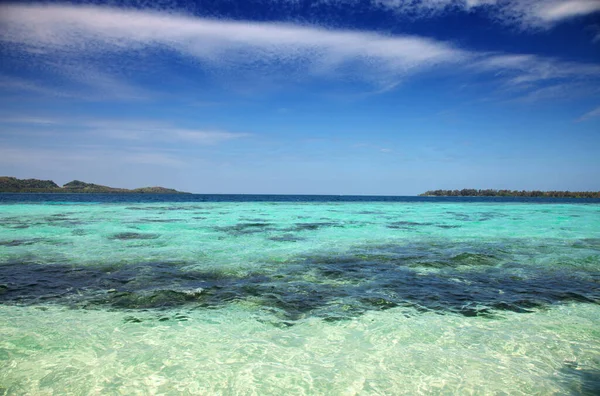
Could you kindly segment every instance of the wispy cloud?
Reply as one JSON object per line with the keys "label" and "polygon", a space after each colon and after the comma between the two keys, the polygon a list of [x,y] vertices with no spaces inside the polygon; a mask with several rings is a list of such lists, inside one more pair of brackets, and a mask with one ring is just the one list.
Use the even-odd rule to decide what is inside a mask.
{"label": "wispy cloud", "polygon": [[80,122],[79,125],[90,130],[91,132],[107,138],[144,141],[182,142],[203,145],[212,145],[227,141],[247,137],[251,135],[247,133],[238,133],[225,131],[205,129],[184,128],[165,123],[157,122],[151,122],[143,120],[135,121],[103,120],[93,121]]}
{"label": "wispy cloud", "polygon": [[[75,83],[75,89],[81,92],[94,92],[94,99],[101,99],[134,100],[147,99],[155,96],[146,89],[132,84],[127,78],[114,71],[107,72],[100,69],[102,67],[107,68],[107,64],[99,65],[92,61],[78,61],[66,63],[64,57],[60,61],[48,62],[48,66],[53,68],[56,74],[60,75],[66,80]],[[78,96],[85,96],[83,93]]]}
{"label": "wispy cloud", "polygon": [[[389,80],[438,65],[446,65],[466,60],[471,54],[447,43],[416,36],[390,36],[367,32],[343,31],[289,24],[222,21],[172,14],[89,6],[43,5],[0,5],[0,39],[10,48],[43,59],[60,59],[61,63],[71,65],[74,60],[91,63],[111,54],[132,55],[143,50],[168,50],[201,62],[204,67],[212,67],[219,70],[245,65],[268,74],[274,70],[284,69],[289,77],[294,72],[316,76],[329,75],[359,77],[364,80],[389,84]],[[97,76],[78,75],[87,81],[99,78]]]}
{"label": "wispy cloud", "polygon": [[0,116],[0,124],[16,124],[35,125],[48,126],[57,124],[57,121],[55,119],[47,117],[27,116],[10,116],[4,117]]}
{"label": "wispy cloud", "polygon": [[37,129],[42,128],[52,128],[52,132],[60,136],[61,131],[68,133],[75,131],[78,136],[86,135],[87,137],[94,136],[105,139],[128,140],[133,142],[148,143],[183,143],[195,145],[213,145],[232,140],[252,136],[247,133],[243,133],[197,128],[185,128],[158,121],[144,120],[66,119],[43,117],[0,117],[0,125],[7,124],[20,126],[21,131],[26,130],[30,127]]}
{"label": "wispy cloud", "polygon": [[567,19],[600,11],[600,1],[596,0],[553,0],[549,1],[536,3],[532,1],[524,2],[522,3],[528,3],[521,6],[521,9],[525,9],[530,6],[533,11],[533,15],[542,21],[552,23]]}
{"label": "wispy cloud", "polygon": [[557,59],[544,57],[528,54],[492,54],[473,62],[470,66],[474,71],[479,72],[485,71],[494,75],[501,85],[500,91],[509,96],[519,100],[532,101],[560,98],[564,99],[579,96],[598,94],[600,75],[600,65],[586,64],[562,61]]}
{"label": "wispy cloud", "polygon": [[105,166],[109,164],[113,166],[136,164],[177,167],[185,164],[181,157],[174,153],[163,150],[140,148],[123,150],[112,147],[73,146],[68,148],[60,147],[37,148],[18,146],[2,146],[0,150],[0,164],[4,165],[31,166],[38,169],[45,169],[49,166],[63,170],[72,170],[80,166],[86,167],[93,166]]}
{"label": "wispy cloud", "polygon": [[591,25],[587,26],[586,30],[587,30],[591,33],[592,39],[591,38],[592,43],[600,43],[600,25],[596,24]]}
{"label": "wispy cloud", "polygon": [[[30,92],[58,98],[78,99],[90,101],[107,100],[123,100],[146,99],[156,96],[146,89],[134,85],[125,78],[115,73],[109,73],[98,70],[98,65],[81,60],[66,62],[64,58],[50,58],[41,63],[34,57],[36,67],[41,68],[42,73],[36,77],[25,78],[16,76],[0,75],[0,90],[9,93],[17,93]],[[46,72],[51,72],[55,78],[50,79],[44,78]]]}
{"label": "wispy cloud", "polygon": [[64,89],[58,89],[55,87],[50,87],[45,84],[35,80],[12,76],[0,75],[0,91],[8,93],[22,93],[24,92],[40,94],[45,96],[58,97],[64,97],[73,98],[78,96],[74,94],[65,92]]}
{"label": "wispy cloud", "polygon": [[487,14],[490,18],[506,24],[515,25],[523,29],[530,29],[549,28],[565,20],[594,13],[600,11],[600,1],[596,0],[373,0],[376,5],[403,15],[416,18],[425,18],[451,12],[470,12],[477,11]]}
{"label": "wispy cloud", "polygon": [[[338,30],[290,24],[228,21],[207,19],[172,13],[90,6],[54,5],[13,5],[0,5],[0,40],[17,61],[30,58],[36,61],[31,63],[84,87],[93,94],[133,99],[146,97],[150,94],[133,83],[135,75],[144,75],[148,60],[160,58],[160,52],[168,51],[189,59],[199,67],[212,69],[216,75],[233,71],[230,76],[252,73],[258,78],[246,80],[261,81],[280,76],[284,79],[305,78],[345,79],[375,84],[377,94],[393,89],[406,77],[438,67],[445,67],[456,72],[488,73],[490,80],[520,96],[532,96],[549,84],[568,92],[571,84],[600,79],[600,66],[561,61],[529,54],[510,54],[471,51],[446,42],[418,36],[390,36],[373,32]],[[400,11],[410,9],[444,10],[448,7],[467,10],[479,7],[489,7],[520,16],[514,20],[526,21],[528,17],[516,13],[521,7],[540,21],[551,22],[591,12],[600,7],[600,1],[574,0],[567,4],[563,1],[497,0],[440,0],[420,1],[376,0],[380,6],[395,7]],[[179,130],[172,128],[170,135],[183,140],[206,142],[233,137],[220,132]],[[49,89],[23,80],[3,78],[0,84],[7,88],[44,92]],[[124,136],[132,136],[140,131],[122,130]],[[155,136],[160,134],[152,129],[148,134]]]}
{"label": "wispy cloud", "polygon": [[600,117],[600,106],[599,106],[594,109],[586,113],[580,117],[577,121],[580,122],[588,120],[592,118]]}

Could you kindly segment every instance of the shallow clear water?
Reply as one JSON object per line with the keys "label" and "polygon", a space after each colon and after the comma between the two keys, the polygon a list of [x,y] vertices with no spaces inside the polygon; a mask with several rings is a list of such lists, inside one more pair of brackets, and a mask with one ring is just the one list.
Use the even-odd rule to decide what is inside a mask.
{"label": "shallow clear water", "polygon": [[0,394],[370,394],[598,394],[600,388],[600,205],[586,201],[550,203],[546,201],[409,199],[393,201],[312,200],[204,199],[123,196],[49,197],[13,195],[0,206]]}

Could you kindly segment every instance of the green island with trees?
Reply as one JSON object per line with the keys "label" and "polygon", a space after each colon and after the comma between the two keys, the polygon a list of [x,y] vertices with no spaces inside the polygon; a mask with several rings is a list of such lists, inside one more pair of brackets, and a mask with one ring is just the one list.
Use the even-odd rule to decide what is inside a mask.
{"label": "green island with trees", "polygon": [[419,195],[419,196],[458,197],[511,197],[554,198],[600,198],[600,191],[581,192],[561,191],[541,191],[535,190],[531,191],[483,189],[463,189],[461,190],[431,190]]}
{"label": "green island with trees", "polygon": [[147,187],[132,189],[117,188],[74,180],[61,186],[57,185],[54,181],[49,180],[27,179],[18,179],[14,177],[2,176],[0,179],[0,193],[108,193],[139,194],[184,194],[186,193],[172,189],[161,187]]}

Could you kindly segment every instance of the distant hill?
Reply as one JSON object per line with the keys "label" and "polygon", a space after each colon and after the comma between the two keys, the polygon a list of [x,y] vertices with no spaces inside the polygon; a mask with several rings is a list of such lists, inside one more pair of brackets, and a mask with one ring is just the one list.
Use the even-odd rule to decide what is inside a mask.
{"label": "distant hill", "polygon": [[180,194],[185,193],[175,190],[162,187],[146,187],[134,189],[129,189],[117,188],[94,184],[75,180],[65,184],[62,187],[50,180],[26,179],[18,179],[14,177],[0,176],[0,193],[4,192],[21,193],[123,193],[146,194]]}
{"label": "distant hill", "polygon": [[535,190],[531,191],[506,190],[482,189],[464,189],[460,190],[437,190],[427,191],[419,196],[427,196],[474,197],[533,197],[556,198],[600,198],[600,192],[581,192],[559,191],[539,191]]}

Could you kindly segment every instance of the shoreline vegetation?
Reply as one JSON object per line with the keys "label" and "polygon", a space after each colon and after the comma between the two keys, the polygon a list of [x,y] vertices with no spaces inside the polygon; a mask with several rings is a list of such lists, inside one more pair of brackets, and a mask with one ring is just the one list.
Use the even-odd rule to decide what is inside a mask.
{"label": "shoreline vegetation", "polygon": [[461,190],[431,190],[419,195],[419,196],[428,197],[432,196],[437,197],[511,197],[554,198],[600,198],[600,191],[596,192],[592,191],[588,192],[554,191],[541,191],[535,190],[531,191],[483,189],[463,189]]}
{"label": "shoreline vegetation", "polygon": [[0,179],[0,193],[70,193],[94,193],[139,194],[190,194],[172,189],[161,187],[146,187],[131,189],[117,188],[74,180],[61,186],[50,180],[28,179],[19,179],[12,177],[2,176]]}

